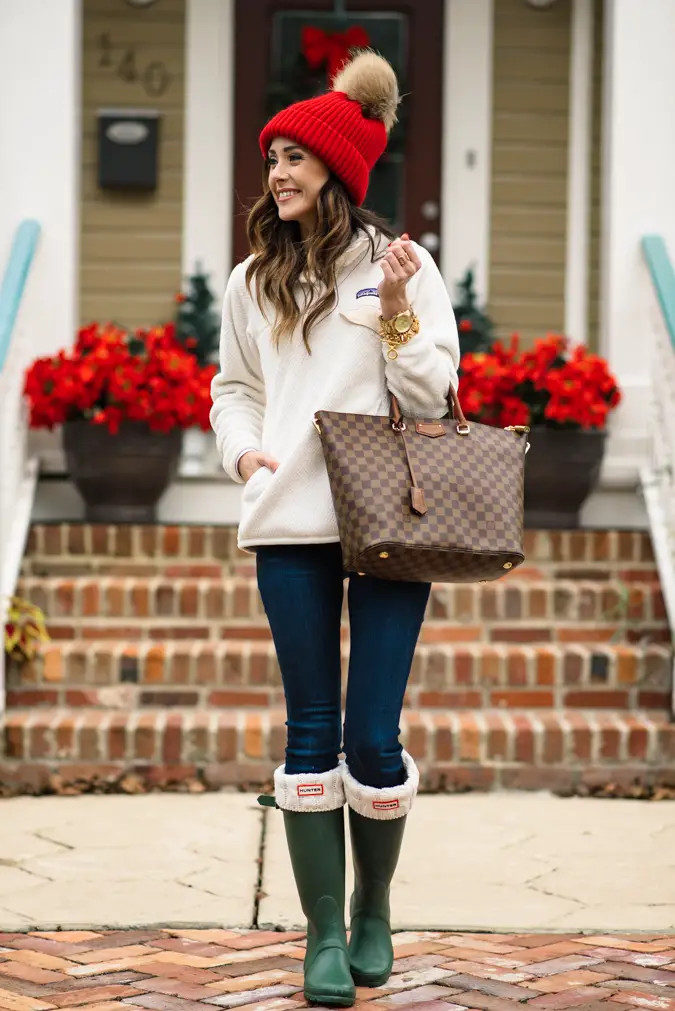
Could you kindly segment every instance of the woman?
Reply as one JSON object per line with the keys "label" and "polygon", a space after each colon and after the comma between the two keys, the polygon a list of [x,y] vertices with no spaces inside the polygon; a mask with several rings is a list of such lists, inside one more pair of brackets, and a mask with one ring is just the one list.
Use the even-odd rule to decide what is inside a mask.
{"label": "woman", "polygon": [[[336,519],[320,442],[312,422],[317,409],[388,416],[390,390],[408,416],[443,417],[449,384],[456,384],[459,348],[451,303],[432,257],[405,235],[396,241],[385,224],[362,208],[370,171],[384,150],[399,100],[395,75],[386,60],[369,51],[359,53],[336,77],[331,92],[281,110],[263,129],[259,141],[266,164],[263,193],[247,220],[251,256],[232,271],[224,299],[219,373],[213,381],[211,418],[226,473],[244,485],[238,545],[256,553],[258,585],[274,639],[286,697],[288,738],[285,764],[274,773],[276,805],[281,808],[297,887],[309,925],[304,990],[308,1000],[336,1006],[352,1005],[355,985],[378,986],[386,981],[392,969],[389,893],[405,825],[420,780],[414,761],[399,745],[399,719],[409,673],[430,590],[427,584],[384,581],[343,571]],[[344,734],[341,719],[341,620],[344,576],[349,575],[350,653]],[[356,882],[351,902],[351,939],[347,946],[344,917],[345,855],[343,806],[348,803]]]}

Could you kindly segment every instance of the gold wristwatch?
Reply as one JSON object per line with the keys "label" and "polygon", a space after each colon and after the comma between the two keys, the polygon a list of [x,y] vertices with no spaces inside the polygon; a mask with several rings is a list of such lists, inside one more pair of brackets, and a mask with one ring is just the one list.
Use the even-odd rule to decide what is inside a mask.
{"label": "gold wristwatch", "polygon": [[389,320],[385,320],[380,313],[379,319],[380,327],[380,338],[382,342],[387,344],[389,349],[386,357],[393,362],[398,356],[398,347],[406,344],[420,331],[420,323],[411,306],[410,308],[399,313]]}

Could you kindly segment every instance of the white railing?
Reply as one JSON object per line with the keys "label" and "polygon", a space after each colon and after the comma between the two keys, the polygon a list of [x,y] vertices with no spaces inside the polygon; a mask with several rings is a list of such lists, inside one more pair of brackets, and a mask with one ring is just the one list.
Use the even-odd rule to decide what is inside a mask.
{"label": "white railing", "polygon": [[5,692],[4,685],[5,656],[4,633],[8,599],[14,591],[19,572],[29,526],[38,472],[38,460],[28,454],[28,433],[26,412],[22,394],[24,370],[34,355],[28,319],[31,295],[30,272],[40,232],[39,224],[26,220],[18,228],[0,288],[0,614],[2,618],[3,647],[0,651],[0,714],[4,711]]}
{"label": "white railing", "polygon": [[[643,238],[643,252],[651,280],[651,303],[649,309],[649,321],[653,359],[652,376],[652,408],[649,423],[650,458],[641,470],[641,482],[648,515],[653,545],[672,636],[675,635],[675,274],[664,240],[657,235]],[[675,719],[675,662],[673,668],[671,715]]]}

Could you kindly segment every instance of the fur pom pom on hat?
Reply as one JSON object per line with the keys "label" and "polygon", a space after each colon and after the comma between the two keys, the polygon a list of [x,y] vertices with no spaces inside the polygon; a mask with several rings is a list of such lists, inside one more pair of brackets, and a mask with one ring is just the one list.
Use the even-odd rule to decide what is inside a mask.
{"label": "fur pom pom on hat", "polygon": [[356,204],[360,206],[365,199],[370,171],[386,148],[388,133],[396,122],[396,111],[399,101],[398,85],[393,69],[384,58],[369,50],[361,50],[336,75],[330,91],[318,97],[295,103],[275,115],[266,125],[260,135],[260,147],[264,158],[275,137],[287,137],[312,151],[343,182]]}

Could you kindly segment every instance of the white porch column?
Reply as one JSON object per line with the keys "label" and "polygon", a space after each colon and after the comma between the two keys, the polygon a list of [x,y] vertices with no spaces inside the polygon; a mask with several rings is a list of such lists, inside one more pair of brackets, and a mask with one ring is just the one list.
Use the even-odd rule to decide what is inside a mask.
{"label": "white porch column", "polygon": [[565,281],[565,334],[576,343],[587,343],[587,333],[590,229],[591,200],[594,30],[594,4],[588,0],[573,0],[571,19],[569,142],[568,147],[567,228],[567,239]]}
{"label": "white porch column", "polygon": [[193,272],[196,261],[201,261],[205,271],[211,275],[211,282],[218,299],[222,296],[231,267],[233,167],[234,21],[234,0],[186,0],[186,95],[185,100],[183,230],[182,270],[185,276]]}
{"label": "white porch column", "polygon": [[480,305],[488,299],[490,240],[492,129],[493,43],[494,0],[445,0],[442,170],[442,224],[441,271],[451,294],[469,266],[475,268],[475,284]]}
{"label": "white porch column", "polygon": [[672,41],[675,36],[675,3],[671,0],[610,0],[605,5],[605,67],[603,125],[602,256],[600,351],[608,358],[624,391],[624,404],[617,410],[605,470],[605,485],[636,482],[638,465],[645,460],[651,349],[644,340],[648,330],[645,321],[649,303],[648,281],[641,257],[640,240],[645,233],[661,233],[675,256],[675,199],[673,195],[673,174],[675,166],[675,62],[672,56]]}
{"label": "white porch column", "polygon": [[81,67],[81,0],[60,0],[46,4],[43,0],[0,0],[0,268],[4,267],[16,227],[23,218],[36,218],[44,228],[31,282],[39,294],[30,310],[35,354],[47,353],[72,341],[78,321],[79,275],[79,231],[81,106],[80,91]]}

